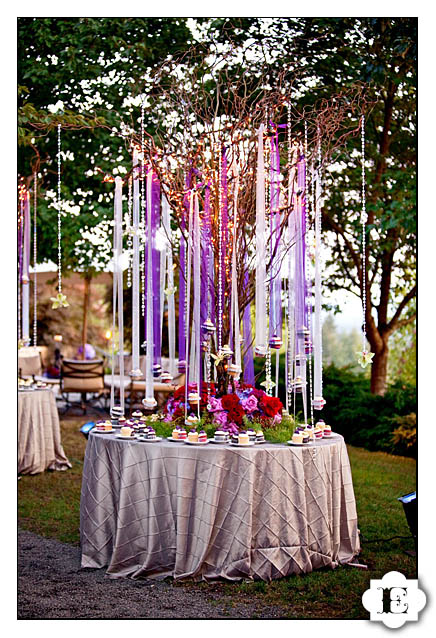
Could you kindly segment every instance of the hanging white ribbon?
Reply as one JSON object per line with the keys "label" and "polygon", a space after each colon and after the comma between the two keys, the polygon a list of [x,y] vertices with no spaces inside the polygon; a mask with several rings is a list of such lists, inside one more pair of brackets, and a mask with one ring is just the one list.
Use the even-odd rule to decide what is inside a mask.
{"label": "hanging white ribbon", "polygon": [[[190,197],[188,228],[187,255],[186,264],[187,262],[186,273],[186,347],[186,353],[189,353],[189,341],[190,307],[191,262],[192,236],[193,199],[193,193],[191,190]],[[188,368],[185,375],[185,419],[187,415],[188,391],[189,382],[190,366],[187,361]]]}
{"label": "hanging white ribbon", "polygon": [[256,348],[262,348],[266,350],[266,323],[267,319],[266,306],[265,284],[266,280],[266,267],[265,250],[266,246],[265,227],[265,182],[264,149],[263,140],[264,124],[259,127],[258,138],[257,174],[256,187],[256,281],[255,302],[256,306],[255,337],[255,344]]}
{"label": "hanging white ribbon", "polygon": [[235,359],[235,364],[241,371],[241,355],[240,332],[239,303],[238,302],[237,278],[236,261],[236,251],[237,247],[236,242],[237,214],[237,210],[239,186],[239,171],[236,165],[235,172],[236,176],[234,190],[233,232],[232,268],[231,284],[232,288],[231,293],[231,319],[233,322],[233,330],[234,340],[233,348]]}
{"label": "hanging white ribbon", "polygon": [[120,405],[124,415],[124,346],[123,323],[123,272],[121,263],[122,251],[122,178],[118,175],[115,179],[114,214],[114,229],[113,252],[114,257],[113,272],[113,305],[112,344],[112,376],[110,405],[111,411],[114,406],[114,380],[115,358],[115,343],[116,313],[118,313],[119,351],[120,397]]}
{"label": "hanging white ribbon", "polygon": [[133,176],[133,248],[132,271],[132,365],[131,376],[141,376],[140,372],[139,357],[139,343],[140,339],[139,322],[139,238],[138,234],[139,230],[140,201],[139,200],[139,181],[138,174],[135,169],[138,163],[138,150],[135,148],[133,152],[133,165],[134,169]]}

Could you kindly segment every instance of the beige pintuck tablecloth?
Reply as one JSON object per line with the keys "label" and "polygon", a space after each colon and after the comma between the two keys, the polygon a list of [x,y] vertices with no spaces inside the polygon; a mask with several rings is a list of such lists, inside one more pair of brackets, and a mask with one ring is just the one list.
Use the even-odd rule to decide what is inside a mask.
{"label": "beige pintuck tablecloth", "polygon": [[18,391],[18,474],[35,474],[48,470],[65,470],[72,467],[62,448],[58,413],[54,396],[51,390]]}
{"label": "beige pintuck tablecloth", "polygon": [[200,447],[166,441],[151,443],[119,440],[110,434],[91,433],[87,444],[83,474],[80,512],[82,567],[100,568],[106,566],[110,577],[155,577],[171,575],[176,579],[187,577],[209,580],[218,578],[270,580],[327,566],[333,567],[351,560],[359,550],[356,508],[348,454],[342,437],[302,448],[269,444],[246,448],[210,444]]}

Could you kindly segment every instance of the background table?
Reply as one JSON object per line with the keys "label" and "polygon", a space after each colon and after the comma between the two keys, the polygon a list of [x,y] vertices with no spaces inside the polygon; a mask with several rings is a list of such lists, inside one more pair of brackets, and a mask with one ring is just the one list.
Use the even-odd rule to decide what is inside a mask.
{"label": "background table", "polygon": [[283,445],[264,444],[242,449],[227,445],[208,444],[202,447],[166,441],[150,443],[120,440],[111,434],[91,433],[87,445],[84,464],[80,510],[82,567],[100,568],[108,565],[107,574],[112,577],[147,577],[172,575],[175,579],[194,577],[208,580],[222,577],[233,580],[248,578],[268,580],[350,561],[359,550],[356,508],[347,450],[342,437],[300,448]]}
{"label": "background table", "polygon": [[47,469],[54,470],[65,470],[72,467],[62,448],[58,413],[54,396],[51,390],[18,391],[18,474],[36,474]]}

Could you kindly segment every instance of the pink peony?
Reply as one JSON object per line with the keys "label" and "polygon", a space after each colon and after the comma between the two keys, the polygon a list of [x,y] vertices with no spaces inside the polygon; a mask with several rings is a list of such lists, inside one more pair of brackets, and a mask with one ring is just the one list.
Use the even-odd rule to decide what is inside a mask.
{"label": "pink peony", "polygon": [[227,422],[228,417],[227,412],[223,411],[218,411],[214,413],[214,423],[221,425],[225,425]]}
{"label": "pink peony", "polygon": [[249,397],[240,401],[242,407],[246,413],[250,414],[256,410],[258,406],[258,401],[254,395],[250,395]]}
{"label": "pink peony", "polygon": [[277,413],[274,417],[273,419],[273,423],[276,424],[281,423],[282,419],[282,415],[281,413]]}
{"label": "pink peony", "polygon": [[221,399],[217,399],[214,397],[210,397],[209,403],[210,407],[208,408],[209,412],[213,412],[222,411],[223,409],[221,401]]}

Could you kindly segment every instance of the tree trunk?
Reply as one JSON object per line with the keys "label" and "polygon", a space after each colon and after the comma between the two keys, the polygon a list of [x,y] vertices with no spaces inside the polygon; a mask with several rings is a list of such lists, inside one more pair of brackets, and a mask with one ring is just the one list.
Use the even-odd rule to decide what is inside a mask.
{"label": "tree trunk", "polygon": [[375,354],[371,367],[371,393],[382,396],[385,394],[387,387],[387,371],[389,350],[388,345],[388,338],[382,337],[382,347],[376,349],[370,348]]}
{"label": "tree trunk", "polygon": [[90,295],[90,291],[92,275],[87,272],[84,279],[84,298],[83,313],[82,336],[82,359],[85,360],[85,348],[87,341],[88,317],[89,305]]}

